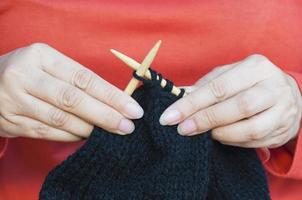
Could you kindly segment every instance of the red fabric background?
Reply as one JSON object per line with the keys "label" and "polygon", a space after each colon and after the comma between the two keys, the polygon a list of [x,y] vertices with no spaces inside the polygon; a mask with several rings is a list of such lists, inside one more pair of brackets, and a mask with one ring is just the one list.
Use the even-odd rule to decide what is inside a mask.
{"label": "red fabric background", "polygon": [[[121,88],[125,87],[130,78],[131,70],[119,61],[109,52],[109,48],[115,48],[140,61],[153,44],[159,39],[163,39],[163,44],[153,64],[153,68],[161,72],[167,78],[173,80],[176,85],[189,85],[193,83],[216,66],[237,61],[251,54],[258,53],[265,55],[277,65],[284,70],[291,73],[295,79],[301,83],[302,77],[302,3],[298,1],[282,1],[250,0],[246,1],[212,0],[197,1],[191,0],[164,1],[158,0],[112,0],[108,1],[80,0],[73,1],[67,0],[0,0],[0,55],[20,47],[36,42],[42,42],[47,43],[91,69],[107,80]],[[18,138],[9,140],[4,156],[0,159],[0,199],[36,199],[42,182],[48,171],[72,152],[80,143],[71,144]],[[271,193],[273,199],[299,199],[302,195],[302,161],[301,141],[298,143],[295,155],[290,154],[282,147],[271,151],[271,156],[265,163],[268,173]]]}

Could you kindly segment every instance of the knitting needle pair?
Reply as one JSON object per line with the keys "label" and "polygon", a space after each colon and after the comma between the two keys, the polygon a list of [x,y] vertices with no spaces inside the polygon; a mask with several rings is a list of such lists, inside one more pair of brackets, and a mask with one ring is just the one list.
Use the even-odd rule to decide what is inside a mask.
{"label": "knitting needle pair", "polygon": [[[139,76],[145,77],[146,78],[151,79],[151,74],[149,68],[157,53],[161,44],[161,40],[159,40],[148,53],[141,64],[129,57],[113,49],[110,50],[113,54],[127,65],[133,69],[136,70],[136,74]],[[131,95],[139,84],[139,80],[133,77],[128,84],[125,90],[124,90],[127,94]],[[177,96],[181,93],[181,91],[179,87],[173,86],[171,93],[172,93]],[[161,87],[165,87],[167,83],[166,79],[162,79],[161,84],[160,82]],[[159,76],[157,76],[157,79],[159,79]]]}

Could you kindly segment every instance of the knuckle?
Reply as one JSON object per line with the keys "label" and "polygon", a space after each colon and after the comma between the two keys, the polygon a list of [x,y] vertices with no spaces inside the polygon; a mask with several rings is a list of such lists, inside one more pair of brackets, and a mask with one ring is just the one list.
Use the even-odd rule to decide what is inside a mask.
{"label": "knuckle", "polygon": [[255,107],[252,102],[255,102],[251,99],[253,98],[252,96],[248,94],[243,94],[245,95],[241,95],[238,99],[238,107],[239,111],[242,115],[248,117],[246,116],[251,116],[253,114]]}
{"label": "knuckle", "polygon": [[270,148],[276,148],[281,146],[287,142],[288,140],[288,136],[287,134],[283,134],[283,135],[277,137],[272,140],[268,146]]}
{"label": "knuckle", "polygon": [[272,132],[272,128],[268,127],[271,125],[266,124],[265,126],[265,122],[264,124],[261,124],[257,126],[254,128],[255,132],[261,134],[263,136],[267,135]]}
{"label": "knuckle", "polygon": [[51,124],[57,127],[61,127],[65,125],[67,123],[68,119],[68,115],[63,111],[56,108],[52,108],[51,110],[50,108],[49,118],[50,124]]}
{"label": "knuckle", "polygon": [[214,112],[210,109],[205,109],[207,110],[202,111],[198,119],[196,124],[200,126],[200,124],[205,124],[210,128],[214,127],[218,124],[218,120]]}
{"label": "knuckle", "polygon": [[253,121],[247,126],[247,130],[249,130],[248,135],[247,133],[247,138],[249,141],[252,140],[257,140],[260,135],[261,131],[259,127],[258,128],[259,124],[255,121]]}
{"label": "knuckle", "polygon": [[23,77],[23,74],[19,68],[15,65],[12,64],[8,66],[2,71],[1,76],[1,78],[4,83],[12,82],[12,81],[16,80],[16,76],[19,79]]}
{"label": "knuckle", "polygon": [[296,98],[292,96],[291,98],[289,95],[288,99],[288,103],[290,106],[291,107],[297,108],[299,106],[296,106],[300,103],[298,102],[297,102]]}
{"label": "knuckle", "polygon": [[224,141],[225,135],[224,131],[217,129],[213,129],[212,132],[212,138],[219,141]]}
{"label": "knuckle", "polygon": [[[35,116],[40,116],[42,113],[41,106],[38,104],[34,104],[31,106],[25,106],[24,105],[23,112],[28,113],[32,113],[34,117]],[[27,105],[30,103],[28,102],[27,102]]]}
{"label": "knuckle", "polygon": [[283,146],[274,142],[272,142],[272,143],[268,145],[268,148],[272,149],[277,148],[281,146]]}
{"label": "knuckle", "polygon": [[285,133],[276,138],[276,142],[279,144],[281,144],[285,143],[288,139],[289,138],[287,133]]}
{"label": "knuckle", "polygon": [[284,114],[284,119],[286,119],[288,123],[292,121],[289,120],[295,119],[297,115],[298,115],[300,114],[298,108],[294,106],[289,106],[287,110],[287,114],[285,116]]}
{"label": "knuckle", "polygon": [[214,73],[218,73],[223,70],[223,67],[216,67],[210,72]]}
{"label": "knuckle", "polygon": [[248,59],[258,62],[261,62],[267,60],[267,59],[264,55],[260,54],[259,54],[255,53],[257,54],[253,54],[249,56],[248,55]]}
{"label": "knuckle", "polygon": [[291,115],[292,117],[296,116],[300,114],[299,109],[295,106],[296,107],[292,107],[291,111]]}
{"label": "knuckle", "polygon": [[294,97],[295,96],[293,92],[292,87],[290,85],[286,84],[287,85],[283,85],[282,90],[282,94],[287,94],[292,97]]}
{"label": "knuckle", "polygon": [[118,123],[121,119],[112,111],[105,111],[104,114],[105,118],[104,116],[103,126],[107,128],[108,129],[112,130],[116,130],[118,126]]}
{"label": "knuckle", "polygon": [[32,87],[39,88],[47,88],[49,85],[50,84],[48,79],[47,79],[43,76],[36,76],[38,77],[34,77],[32,80],[32,83],[30,83],[34,86]]}
{"label": "knuckle", "polygon": [[277,129],[273,131],[272,130],[271,136],[273,137],[278,136],[284,133],[284,131],[285,127],[283,126],[281,127],[280,127]]}
{"label": "knuckle", "polygon": [[82,97],[77,89],[71,86],[66,86],[68,87],[63,88],[59,94],[59,104],[69,109],[73,109],[82,101],[83,97]]}
{"label": "knuckle", "polygon": [[89,88],[93,85],[94,81],[94,79],[92,75],[92,73],[85,69],[81,69],[77,71],[76,71],[73,77],[73,81],[72,79],[73,84],[80,88],[85,90]]}
{"label": "knuckle", "polygon": [[33,128],[33,134],[34,132],[33,137],[36,138],[48,138],[50,134],[50,127],[42,123],[40,123],[36,124]]}
{"label": "knuckle", "polygon": [[259,72],[265,73],[269,75],[275,74],[273,75],[277,76],[281,76],[283,74],[281,69],[280,69],[273,64],[266,56],[259,54],[254,54],[248,57],[248,61],[249,61],[255,66],[252,66],[257,68]]}
{"label": "knuckle", "polygon": [[0,128],[5,128],[6,126],[6,119],[5,121],[3,117],[0,117]]}
{"label": "knuckle", "polygon": [[40,57],[40,52],[44,49],[50,47],[46,44],[42,43],[34,43],[22,49],[22,51],[25,57],[32,58],[32,57],[37,58],[35,57]]}
{"label": "knuckle", "polygon": [[[287,103],[289,107],[298,107],[296,106],[300,103],[298,103],[296,98],[294,94],[293,95],[292,91],[288,92],[287,95],[288,93],[286,100],[287,102],[285,103]],[[286,93],[284,93],[282,94],[286,94]]]}
{"label": "knuckle", "polygon": [[[197,103],[194,98],[187,98],[186,101],[186,105],[187,109],[185,109],[185,110],[196,111],[200,108],[199,107]],[[184,110],[184,109],[178,109],[180,110]],[[185,111],[181,111],[183,112]]]}
{"label": "knuckle", "polygon": [[40,50],[44,48],[50,48],[48,47],[50,46],[45,43],[35,42],[37,43],[34,43],[28,46],[28,48],[36,50]]}
{"label": "knuckle", "polygon": [[209,82],[209,88],[215,98],[219,101],[226,99],[228,90],[228,84],[225,80],[221,79],[223,80],[213,80]]}
{"label": "knuckle", "polygon": [[248,148],[258,148],[259,146],[259,142],[257,141],[249,141],[247,142],[243,142],[238,145],[239,147]]}
{"label": "knuckle", "polygon": [[105,98],[106,98],[108,103],[111,103],[120,102],[121,98],[121,95],[115,90],[111,89],[107,89],[105,93]]}
{"label": "knuckle", "polygon": [[267,67],[268,60],[264,55],[258,54],[254,54],[249,56],[248,55],[247,60],[246,58],[248,64],[253,66],[253,67],[263,71],[263,68]]}
{"label": "knuckle", "polygon": [[6,133],[4,133],[5,135],[14,134],[10,129],[10,127],[6,119],[5,121],[5,118],[1,117],[0,117],[0,131],[4,131]]}
{"label": "knuckle", "polygon": [[11,112],[7,110],[1,110],[1,119],[11,121],[13,121],[12,117],[13,119],[12,115],[13,116]]}
{"label": "knuckle", "polygon": [[252,140],[258,140],[264,137],[263,133],[261,132],[253,132],[249,135],[249,139]]}
{"label": "knuckle", "polygon": [[48,44],[42,43],[34,43],[24,48],[24,56],[31,59],[29,59],[29,60],[37,65],[41,65],[41,60],[44,54],[44,52],[48,50],[48,49],[52,49]]}
{"label": "knuckle", "polygon": [[258,140],[264,137],[270,133],[271,133],[271,129],[267,127],[269,126],[267,125],[263,125],[263,123],[254,122],[253,124],[252,122],[249,128],[249,130],[252,132],[248,135],[248,139],[253,140]]}

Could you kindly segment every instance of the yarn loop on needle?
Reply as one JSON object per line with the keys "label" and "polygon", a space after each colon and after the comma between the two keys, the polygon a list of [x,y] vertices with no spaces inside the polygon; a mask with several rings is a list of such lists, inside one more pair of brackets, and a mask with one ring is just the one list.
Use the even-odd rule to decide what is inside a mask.
{"label": "yarn loop on needle", "polygon": [[[142,81],[146,87],[151,86],[154,84],[161,85],[161,83],[163,79],[162,75],[154,70],[150,68],[149,69],[151,76],[151,80],[147,79],[147,78],[140,76],[135,72],[137,71],[133,71],[133,77],[137,79],[138,80]],[[166,91],[167,91],[171,93],[174,85],[173,82],[168,79],[165,79],[166,83],[166,85],[162,88]],[[178,96],[181,97],[183,97],[185,93],[185,89],[181,88],[181,91]]]}

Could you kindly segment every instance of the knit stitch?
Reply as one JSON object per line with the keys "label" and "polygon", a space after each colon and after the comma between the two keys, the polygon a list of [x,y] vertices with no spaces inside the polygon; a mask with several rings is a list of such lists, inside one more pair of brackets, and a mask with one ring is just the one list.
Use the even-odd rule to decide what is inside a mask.
{"label": "knit stitch", "polygon": [[161,76],[159,80],[156,79],[157,72],[151,70],[152,80],[147,80],[134,74],[134,76],[145,83],[133,93],[133,98],[141,105],[145,112],[143,117],[134,121],[136,129],[131,135],[123,136],[110,133],[98,127],[94,128],[86,143],[48,174],[40,192],[40,200],[78,200],[82,199],[93,200],[202,200],[206,199],[229,200],[263,200],[270,199],[265,174],[261,163],[254,150],[224,145],[211,139],[211,131],[199,135],[188,137],[182,136],[177,133],[177,126],[160,126],[159,117],[164,110],[183,95],[183,89],[180,96],[176,96],[170,93],[173,83],[168,80],[168,85],[163,90],[160,86]]}

